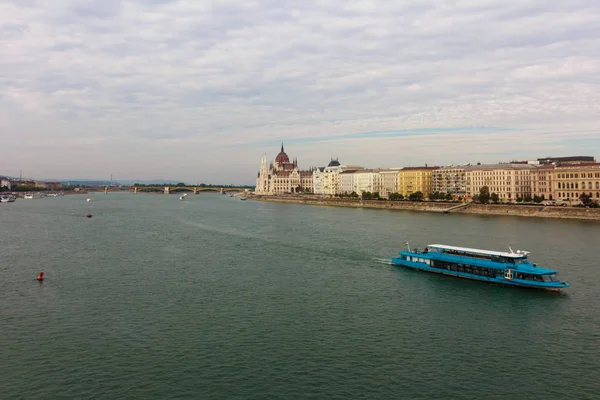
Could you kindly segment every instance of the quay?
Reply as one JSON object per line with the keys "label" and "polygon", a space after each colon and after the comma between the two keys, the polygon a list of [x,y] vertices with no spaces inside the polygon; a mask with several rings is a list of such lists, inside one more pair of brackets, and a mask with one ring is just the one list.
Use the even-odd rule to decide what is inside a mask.
{"label": "quay", "polygon": [[600,221],[600,209],[577,207],[568,207],[537,205],[516,205],[496,204],[460,203],[428,201],[404,201],[370,200],[329,198],[307,195],[270,196],[266,195],[253,195],[248,198],[260,201],[327,206],[363,208],[394,210],[402,210],[439,213],[490,215],[571,219]]}

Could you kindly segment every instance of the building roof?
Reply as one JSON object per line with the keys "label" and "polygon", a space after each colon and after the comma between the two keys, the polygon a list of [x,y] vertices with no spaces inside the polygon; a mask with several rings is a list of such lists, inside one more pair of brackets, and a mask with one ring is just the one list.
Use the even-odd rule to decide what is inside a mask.
{"label": "building roof", "polygon": [[435,170],[441,168],[437,166],[430,167],[426,166],[422,166],[424,167],[406,167],[402,168],[402,171],[419,170],[430,171]]}
{"label": "building roof", "polygon": [[527,170],[532,170],[537,168],[536,166],[528,164],[524,164],[502,163],[497,164],[489,164],[473,165],[465,168],[466,171],[487,170],[503,170],[512,169],[516,170],[520,169]]}
{"label": "building roof", "polygon": [[339,159],[334,159],[332,158],[328,165],[328,167],[339,166],[340,166],[340,164],[338,160]]}
{"label": "building roof", "polygon": [[445,250],[449,250],[469,253],[487,255],[493,255],[506,257],[513,258],[522,258],[526,256],[528,252],[522,253],[516,252],[518,253],[510,252],[502,252],[485,250],[453,246],[436,244],[432,244],[427,246],[429,248],[433,248]]}
{"label": "building roof", "polygon": [[556,165],[556,169],[572,168],[573,169],[584,167],[587,167],[600,166],[600,163],[580,163],[578,164],[561,164],[557,166]]}
{"label": "building roof", "polygon": [[277,163],[281,164],[290,162],[288,156],[284,151],[283,142],[282,144],[280,153],[276,156],[275,161]]}

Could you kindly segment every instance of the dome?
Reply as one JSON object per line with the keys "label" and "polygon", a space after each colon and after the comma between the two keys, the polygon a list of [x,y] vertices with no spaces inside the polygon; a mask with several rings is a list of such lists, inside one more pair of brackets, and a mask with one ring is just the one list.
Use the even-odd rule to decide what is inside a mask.
{"label": "dome", "polygon": [[284,149],[283,144],[282,144],[280,153],[279,153],[275,159],[275,162],[279,164],[289,163],[289,159],[288,155],[284,152]]}
{"label": "dome", "polygon": [[330,164],[329,162],[328,167],[331,167],[340,166],[340,164],[338,160],[336,159],[331,159]]}

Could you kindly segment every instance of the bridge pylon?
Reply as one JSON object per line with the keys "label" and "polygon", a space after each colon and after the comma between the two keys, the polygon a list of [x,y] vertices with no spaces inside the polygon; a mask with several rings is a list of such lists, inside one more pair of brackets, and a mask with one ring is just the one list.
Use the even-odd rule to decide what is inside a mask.
{"label": "bridge pylon", "polygon": [[164,189],[164,194],[170,194],[170,188],[167,186],[165,186]]}

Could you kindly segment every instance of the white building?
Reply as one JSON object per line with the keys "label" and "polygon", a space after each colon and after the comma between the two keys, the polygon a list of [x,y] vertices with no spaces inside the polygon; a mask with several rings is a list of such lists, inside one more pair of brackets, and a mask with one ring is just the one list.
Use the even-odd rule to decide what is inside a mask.
{"label": "white building", "polygon": [[319,167],[315,169],[314,169],[312,177],[313,181],[313,190],[314,194],[325,194],[323,186],[324,172],[325,167]]}
{"label": "white building", "polygon": [[344,193],[341,187],[341,179],[340,175],[343,171],[363,169],[363,166],[349,165],[341,165],[337,159],[332,159],[328,165],[323,172],[323,190],[324,194],[333,195],[337,194]]}
{"label": "white building", "polygon": [[381,176],[381,183],[380,196],[384,198],[389,198],[389,195],[393,193],[398,193],[399,191],[398,182],[399,184],[399,171],[403,168],[394,168],[390,169],[383,169],[378,172]]}
{"label": "white building", "polygon": [[267,161],[266,156],[262,156],[260,170],[259,170],[256,183],[255,193],[265,195],[274,195],[288,193],[313,192],[313,173],[310,171],[300,171],[296,159],[291,163],[288,156],[284,151],[283,143],[280,152],[275,159],[274,163],[267,167]]}
{"label": "white building", "polygon": [[11,190],[11,181],[9,178],[5,177],[0,177],[0,188],[5,187],[9,188],[7,189],[10,190]]}
{"label": "white building", "polygon": [[481,188],[485,186],[489,187],[489,192],[498,194],[499,198],[504,201],[514,201],[518,198],[523,198],[527,196],[532,196],[532,180],[531,171],[535,170],[536,166],[529,164],[522,164],[509,163],[505,164],[493,164],[469,166],[465,168],[466,186],[467,196],[473,196],[479,194]]}
{"label": "white building", "polygon": [[375,169],[362,169],[364,170],[359,170],[354,173],[355,190],[357,194],[361,195],[364,192],[368,192],[372,193],[377,192],[381,192],[382,185],[382,181],[381,176],[379,170]]}
{"label": "white building", "polygon": [[349,169],[339,173],[339,189],[338,193],[347,195],[355,192],[360,195],[361,194],[357,191],[356,180],[356,171],[358,170],[353,169]]}

